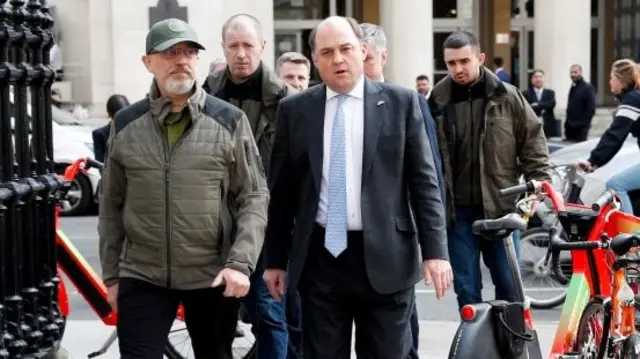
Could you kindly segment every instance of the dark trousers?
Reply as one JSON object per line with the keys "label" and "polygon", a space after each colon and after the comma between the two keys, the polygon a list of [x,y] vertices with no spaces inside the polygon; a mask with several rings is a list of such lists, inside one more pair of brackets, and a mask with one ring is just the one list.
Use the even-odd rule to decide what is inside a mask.
{"label": "dark trousers", "polygon": [[484,219],[484,214],[482,208],[476,207],[456,207],[456,219],[454,227],[448,230],[448,244],[450,259],[454,275],[454,288],[460,309],[465,305],[482,302],[482,283],[480,261],[481,255],[490,272],[495,289],[495,298],[513,302],[516,296],[515,290],[508,264],[506,250],[503,241],[493,241],[475,235],[472,230],[472,224],[475,220]]}
{"label": "dark trousers", "polygon": [[419,347],[419,322],[417,310],[417,306],[415,302],[415,289],[414,292],[414,305],[411,317],[410,328],[411,326],[412,342],[412,346],[408,359],[419,359],[418,351]]}
{"label": "dark trousers", "polygon": [[239,300],[235,298],[227,298],[222,295],[223,288],[210,288],[194,290],[174,290],[159,287],[143,281],[129,278],[121,278],[119,286],[118,307],[118,321],[117,328],[121,359],[161,359],[168,336],[180,303],[183,303],[186,326],[190,336],[194,355],[198,359],[232,359],[232,345],[238,318]]}
{"label": "dark trousers", "polygon": [[565,123],[565,138],[570,141],[578,142],[582,142],[587,141],[589,131],[591,126],[591,122],[584,124],[576,125],[572,125],[566,122]]}
{"label": "dark trousers", "polygon": [[298,288],[301,296],[303,335],[303,354],[305,359],[350,359],[353,323],[355,322],[355,348],[358,358],[369,359],[406,359],[409,355],[412,345],[410,320],[414,307],[414,288],[410,287],[400,292],[391,294],[380,294],[371,287],[365,268],[362,232],[349,232],[347,249],[337,258],[330,254],[324,247],[324,230],[317,225],[310,242],[306,262]]}

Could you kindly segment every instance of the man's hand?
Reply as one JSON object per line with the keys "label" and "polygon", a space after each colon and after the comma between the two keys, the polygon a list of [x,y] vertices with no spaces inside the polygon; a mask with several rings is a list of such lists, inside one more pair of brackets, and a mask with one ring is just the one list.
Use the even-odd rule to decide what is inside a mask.
{"label": "man's hand", "polygon": [[225,284],[225,289],[223,293],[224,297],[233,297],[240,298],[246,296],[250,287],[250,281],[248,276],[241,272],[230,268],[224,268],[217,276],[212,283],[212,287],[217,287]]}
{"label": "man's hand", "polygon": [[576,163],[576,167],[581,170],[587,172],[592,172],[598,167],[588,162],[590,161],[579,161]]}
{"label": "man's hand", "polygon": [[266,269],[263,278],[267,286],[269,292],[274,299],[280,302],[285,293],[286,289],[286,271],[279,269]]}
{"label": "man's hand", "polygon": [[425,284],[430,285],[433,281],[435,288],[437,299],[441,299],[444,295],[446,291],[451,285],[453,281],[453,274],[449,261],[438,259],[424,260],[424,272]]}
{"label": "man's hand", "polygon": [[117,311],[117,302],[119,290],[119,284],[117,283],[107,288],[107,300],[113,310]]}

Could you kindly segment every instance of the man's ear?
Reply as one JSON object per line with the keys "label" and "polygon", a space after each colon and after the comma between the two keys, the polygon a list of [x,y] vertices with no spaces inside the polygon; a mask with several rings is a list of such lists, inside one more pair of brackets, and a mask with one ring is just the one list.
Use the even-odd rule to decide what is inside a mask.
{"label": "man's ear", "polygon": [[478,54],[479,63],[480,65],[484,65],[486,58],[486,54],[481,52],[481,53]]}
{"label": "man's ear", "polygon": [[388,50],[387,49],[383,49],[383,51],[381,53],[381,63],[383,67],[387,62],[388,52]]}
{"label": "man's ear", "polygon": [[151,60],[149,56],[150,55],[143,55],[141,59],[143,63],[147,69],[149,73],[153,72],[151,70]]}

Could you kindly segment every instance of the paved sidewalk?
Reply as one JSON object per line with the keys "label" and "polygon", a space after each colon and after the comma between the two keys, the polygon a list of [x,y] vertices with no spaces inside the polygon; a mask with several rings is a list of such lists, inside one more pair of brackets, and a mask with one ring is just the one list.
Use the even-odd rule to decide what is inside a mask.
{"label": "paved sidewalk", "polygon": [[[69,356],[60,355],[57,359],[75,359],[86,358],[89,353],[96,351],[109,336],[113,329],[104,326],[101,322],[95,321],[69,321],[63,341],[62,346],[69,352]],[[451,340],[457,328],[457,323],[449,321],[445,322],[427,321],[420,321],[420,358],[436,359],[447,358]],[[543,355],[549,354],[552,340],[556,329],[556,323],[547,322],[536,324],[541,345]],[[108,353],[97,358],[104,359],[119,359],[117,346],[115,343]]]}

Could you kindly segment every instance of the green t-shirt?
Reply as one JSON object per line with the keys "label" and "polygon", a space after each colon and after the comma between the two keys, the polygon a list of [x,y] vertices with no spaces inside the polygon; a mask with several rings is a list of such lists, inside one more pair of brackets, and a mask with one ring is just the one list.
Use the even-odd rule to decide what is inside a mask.
{"label": "green t-shirt", "polygon": [[187,129],[191,122],[191,117],[189,111],[186,109],[180,112],[172,112],[167,115],[164,121],[169,148],[172,149]]}

